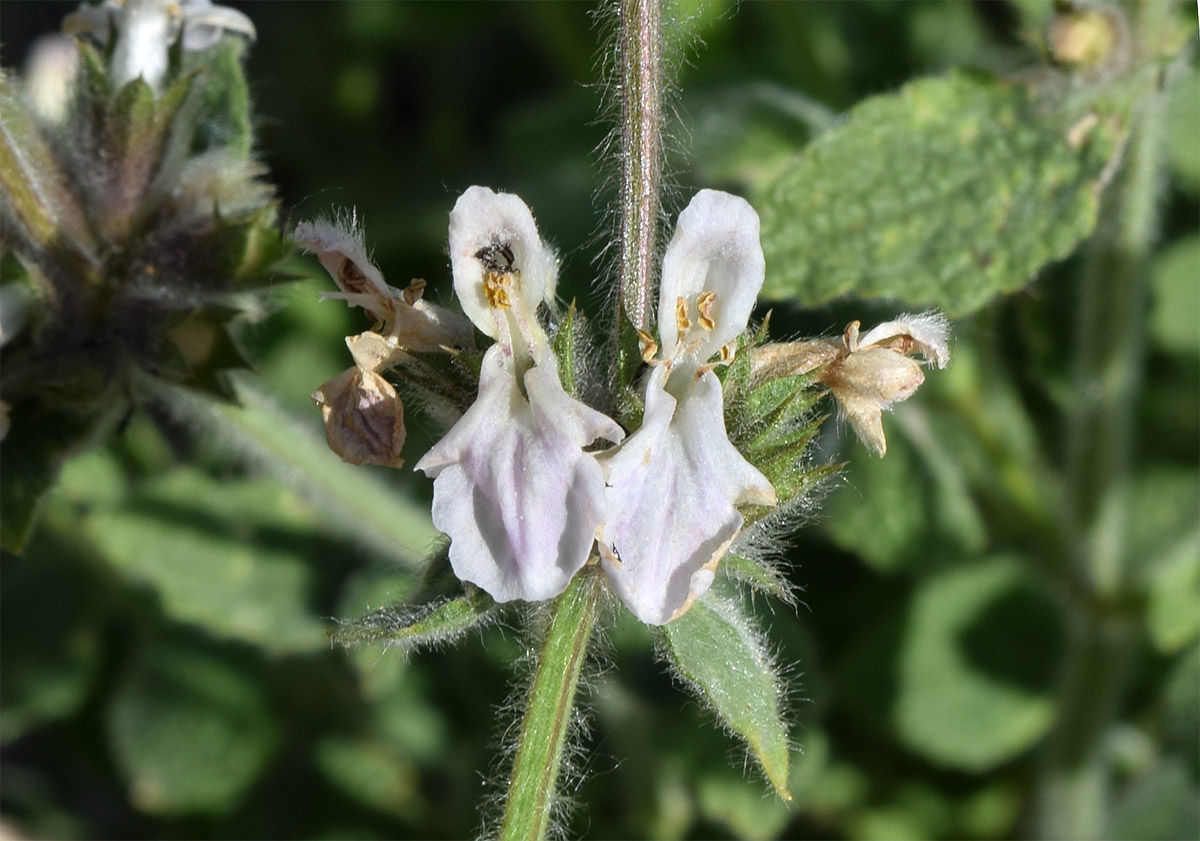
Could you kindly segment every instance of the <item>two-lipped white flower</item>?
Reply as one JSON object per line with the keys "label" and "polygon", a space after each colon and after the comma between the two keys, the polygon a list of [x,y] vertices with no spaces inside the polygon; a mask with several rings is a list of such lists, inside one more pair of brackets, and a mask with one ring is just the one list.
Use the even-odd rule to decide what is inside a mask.
{"label": "two-lipped white flower", "polygon": [[450,216],[449,243],[455,290],[469,319],[496,342],[483,356],[477,400],[443,438],[415,466],[434,479],[433,523],[451,537],[450,560],[457,577],[478,585],[498,601],[549,599],[561,593],[590,556],[598,525],[605,520],[605,478],[598,461],[583,449],[600,438],[617,443],[625,434],[613,420],[568,395],[560,382],[556,359],[537,317],[538,304],[552,296],[558,268],[554,254],[542,243],[531,212],[518,197],[473,186],[460,197]]}
{"label": "two-lipped white flower", "polygon": [[226,30],[255,38],[254,24],[245,14],[231,8],[215,5],[209,0],[105,0],[98,4],[85,4],[64,19],[63,30],[68,35],[85,35],[105,46],[111,31],[116,30],[118,36],[112,67],[116,84],[121,85],[140,77],[155,90],[160,90],[168,70],[170,46],[182,35],[182,49],[190,51],[200,51],[214,46]]}
{"label": "two-lipped white flower", "polygon": [[662,358],[655,359],[646,386],[643,425],[616,450],[600,455],[608,477],[608,513],[598,540],[604,569],[616,592],[642,622],[661,625],[682,614],[713,583],[716,567],[744,523],[735,505],[775,505],[773,485],[729,442],[724,423],[722,386],[713,371],[715,356],[728,360],[739,335],[744,331],[765,275],[757,214],[744,199],[722,192],[704,189],[681,214],[663,261],[658,311]]}

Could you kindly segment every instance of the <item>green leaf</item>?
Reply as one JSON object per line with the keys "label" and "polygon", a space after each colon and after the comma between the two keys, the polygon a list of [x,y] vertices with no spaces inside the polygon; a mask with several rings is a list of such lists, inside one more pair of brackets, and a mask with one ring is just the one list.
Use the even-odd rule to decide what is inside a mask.
{"label": "green leaf", "polygon": [[1052,601],[1034,585],[1015,559],[998,558],[951,568],[928,579],[917,588],[905,610],[878,622],[860,641],[846,661],[842,676],[850,705],[885,726],[909,749],[939,765],[975,773],[989,770],[1030,748],[1048,729],[1054,717],[1053,683],[1062,641],[1062,621]]}
{"label": "green leaf", "polygon": [[746,742],[753,756],[780,797],[791,800],[788,785],[789,748],[787,728],[780,710],[781,684],[767,646],[739,602],[710,591],[684,614],[663,627],[663,652],[677,674],[717,715],[721,722]]}
{"label": "green leaf", "polygon": [[1196,128],[1200,123],[1200,68],[1193,66],[1187,74],[1177,80],[1171,91],[1168,121],[1168,153],[1171,167],[1181,185],[1194,194],[1200,193],[1200,150],[1196,142]]}
{"label": "green leaf", "polygon": [[984,549],[987,538],[986,524],[965,482],[961,466],[940,436],[946,433],[941,419],[924,414],[917,405],[905,405],[884,420],[890,446],[885,458],[874,458],[852,441],[856,456],[846,471],[846,481],[827,499],[825,529],[839,546],[857,552],[867,563],[882,570],[930,564],[940,559],[972,557]]}
{"label": "green leaf", "polygon": [[492,617],[496,604],[488,595],[470,586],[467,592],[455,598],[443,599],[426,605],[412,606],[403,605],[382,609],[356,620],[343,620],[332,636],[333,641],[347,647],[365,644],[383,644],[407,650],[453,641]]}
{"label": "green leaf", "polygon": [[100,670],[102,648],[101,629],[96,614],[96,594],[103,585],[85,564],[76,563],[69,548],[40,542],[37,557],[6,558],[0,568],[0,656],[4,666],[4,678],[0,685],[0,743],[8,744],[36,725],[70,716],[82,706]]}
{"label": "green leaf", "polygon": [[386,745],[372,739],[350,739],[342,737],[328,737],[317,743],[314,759],[318,767],[334,785],[352,799],[368,807],[410,821],[417,818],[427,809],[426,802],[419,787],[421,774],[412,761]]}
{"label": "green leaf", "polygon": [[1193,530],[1191,534],[1181,540],[1156,563],[1151,579],[1146,618],[1151,638],[1157,648],[1168,653],[1177,651],[1200,635],[1200,530]]}
{"label": "green leaf", "polygon": [[1181,758],[1172,757],[1162,759],[1132,779],[1114,800],[1105,836],[1120,841],[1151,841],[1172,838],[1200,838],[1200,791],[1185,762]]}
{"label": "green leaf", "polygon": [[701,815],[708,820],[726,826],[736,838],[746,841],[766,841],[776,838],[792,819],[792,811],[784,801],[776,799],[764,800],[760,792],[749,786],[731,769],[718,767],[705,773],[698,782],[696,799]]}
{"label": "green leaf", "polygon": [[1194,234],[1176,241],[1156,257],[1153,268],[1151,293],[1152,297],[1149,328],[1152,336],[1159,346],[1168,351],[1193,354],[1200,354],[1200,325],[1196,317],[1200,309],[1200,284],[1196,280],[1200,275],[1200,235]]}
{"label": "green leaf", "polygon": [[133,662],[116,687],[106,714],[106,729],[117,763],[128,782],[131,802],[144,812],[167,815],[194,812],[222,813],[232,809],[261,772],[280,740],[260,689],[248,676],[223,660],[191,645],[168,642],[157,644]]}
{"label": "green leaf", "polygon": [[919,80],[894,93],[867,99],[851,112],[846,122],[815,140],[761,201],[763,245],[768,267],[764,296],[814,306],[848,293],[863,298],[889,297],[910,306],[937,306],[952,315],[968,314],[996,295],[1026,286],[1043,265],[1068,255],[1095,227],[1102,174],[1119,148],[1123,128],[1107,114],[1085,114],[1037,101],[1024,86],[956,71],[946,76]]}
{"label": "green leaf", "polygon": [[309,536],[305,508],[294,494],[265,480],[217,482],[194,470],[182,469],[152,483],[120,509],[94,511],[81,525],[110,564],[136,583],[152,587],[168,617],[205,628],[217,637],[249,642],[277,654],[317,651],[327,646],[325,626],[310,610],[311,571],[292,547],[270,545],[267,535],[278,541],[290,531],[298,548]]}
{"label": "green leaf", "polygon": [[157,383],[151,384],[164,403],[184,422],[207,429],[223,450],[236,449],[250,461],[287,479],[308,500],[323,523],[410,570],[420,567],[430,544],[440,536],[430,521],[428,505],[397,491],[370,469],[346,464],[329,450],[322,437],[282,409],[246,377],[229,376],[240,406],[207,399],[190,391]]}

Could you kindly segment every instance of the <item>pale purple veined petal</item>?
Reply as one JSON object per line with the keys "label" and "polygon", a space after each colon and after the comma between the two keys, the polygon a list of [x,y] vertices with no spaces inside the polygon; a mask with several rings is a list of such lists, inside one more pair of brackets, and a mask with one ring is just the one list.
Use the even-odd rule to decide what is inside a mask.
{"label": "pale purple veined petal", "polygon": [[716,190],[701,190],[680,214],[674,235],[667,247],[663,263],[658,314],[662,352],[668,358],[684,355],[699,363],[711,358],[726,344],[744,331],[764,280],[765,262],[759,239],[759,219],[752,207],[742,198]]}
{"label": "pale purple veined petal", "polygon": [[716,567],[742,526],[743,518],[734,505],[747,504],[774,505],[777,498],[771,485],[729,442],[724,428],[721,384],[712,372],[706,373],[686,386],[679,401],[663,388],[669,369],[662,365],[653,371],[647,384],[644,424],[611,455],[601,457],[607,472],[608,515],[598,540],[605,571],[616,592],[641,621],[661,626],[685,611],[712,583]]}
{"label": "pale purple veined petal", "polygon": [[582,450],[598,437],[618,441],[624,435],[615,422],[566,394],[552,369],[533,367],[524,376],[527,400],[500,346],[495,344],[484,356],[478,398],[462,418],[415,466],[434,479],[433,524],[451,537],[450,561],[457,576],[482,588],[498,601],[549,599],[561,593],[574,574],[587,562],[599,523],[604,517],[604,474],[594,456]]}
{"label": "pale purple veined petal", "polygon": [[472,186],[460,196],[450,214],[449,243],[455,291],[468,318],[484,333],[493,338],[500,338],[484,284],[485,269],[489,266],[498,274],[512,279],[514,299],[510,306],[520,307],[527,318],[532,319],[540,302],[553,296],[557,275],[557,261],[552,251],[543,245],[531,212],[521,199],[513,194],[497,193],[486,187]]}

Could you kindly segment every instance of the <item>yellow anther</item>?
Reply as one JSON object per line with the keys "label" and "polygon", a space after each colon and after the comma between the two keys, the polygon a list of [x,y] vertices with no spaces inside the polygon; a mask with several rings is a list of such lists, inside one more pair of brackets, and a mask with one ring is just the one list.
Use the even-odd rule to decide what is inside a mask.
{"label": "yellow anther", "polygon": [[714,291],[703,291],[697,298],[697,307],[699,314],[699,322],[702,328],[708,330],[714,329],[715,325],[711,312],[716,296]]}
{"label": "yellow anther", "polygon": [[676,300],[676,310],[677,330],[680,334],[688,329],[691,323],[687,313],[687,305],[684,297],[680,296]]}
{"label": "yellow anther", "polygon": [[511,295],[512,281],[514,274],[506,272],[502,273],[488,270],[483,273],[483,288],[489,307],[496,309],[509,309],[511,305]]}
{"label": "yellow anther", "polygon": [[638,328],[637,333],[642,357],[644,361],[648,363],[652,362],[658,350],[658,344],[650,334]]}

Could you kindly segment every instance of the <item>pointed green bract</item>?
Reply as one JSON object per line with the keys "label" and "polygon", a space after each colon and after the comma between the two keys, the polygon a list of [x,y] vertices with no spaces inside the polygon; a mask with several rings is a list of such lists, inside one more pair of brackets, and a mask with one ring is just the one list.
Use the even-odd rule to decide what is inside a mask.
{"label": "pointed green bract", "polygon": [[479,626],[494,616],[496,603],[485,593],[471,586],[468,591],[457,597],[417,606],[403,605],[376,611],[360,619],[343,621],[331,635],[334,642],[348,647],[365,644],[383,644],[409,650],[453,641],[472,628]]}
{"label": "pointed green bract", "polygon": [[663,651],[675,671],[717,715],[723,724],[743,739],[780,797],[789,801],[788,784],[789,746],[787,728],[780,709],[781,689],[775,666],[760,635],[738,602],[710,591],[684,614],[663,627]]}
{"label": "pointed green bract", "polygon": [[977,309],[994,296],[1024,287],[1046,263],[1066,257],[1095,227],[1101,187],[1125,134],[1124,112],[1116,106],[1068,107],[1067,103],[1039,101],[1025,86],[955,71],[945,76],[916,81],[894,93],[868,99],[852,110],[846,122],[818,138],[767,191],[761,204],[763,245],[768,264],[763,296],[815,306],[843,295],[896,300],[910,307],[937,306],[953,317]]}

